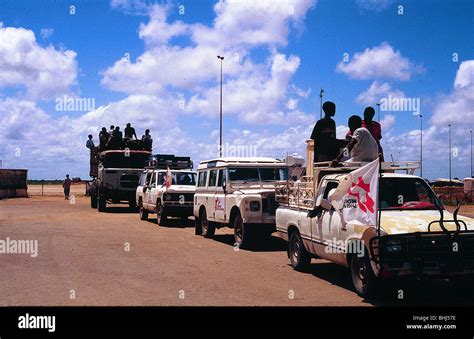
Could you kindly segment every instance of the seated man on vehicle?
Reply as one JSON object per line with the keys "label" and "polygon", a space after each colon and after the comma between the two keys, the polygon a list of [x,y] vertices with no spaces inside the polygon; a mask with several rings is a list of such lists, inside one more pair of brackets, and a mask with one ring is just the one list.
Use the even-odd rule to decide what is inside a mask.
{"label": "seated man on vehicle", "polygon": [[340,160],[346,155],[350,154],[350,158],[346,162],[370,162],[376,159],[379,153],[379,148],[377,143],[368,129],[362,126],[362,120],[358,115],[354,115],[349,118],[348,123],[352,136],[345,149],[333,160],[332,165],[334,168],[338,165]]}

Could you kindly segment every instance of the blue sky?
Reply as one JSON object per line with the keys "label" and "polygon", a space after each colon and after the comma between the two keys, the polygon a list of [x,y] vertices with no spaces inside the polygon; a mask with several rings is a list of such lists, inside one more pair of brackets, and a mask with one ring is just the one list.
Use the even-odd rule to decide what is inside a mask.
{"label": "blue sky", "polygon": [[[252,6],[248,1],[218,4],[214,1],[195,1],[163,2],[116,0],[108,1],[7,1],[0,2],[0,20],[3,24],[3,40],[0,44],[0,120],[5,127],[0,133],[0,157],[5,167],[28,167],[32,178],[60,178],[67,172],[74,176],[87,177],[87,150],[84,145],[88,133],[96,133],[102,125],[133,123],[140,130],[151,128],[156,152],[190,154],[197,161],[211,156],[217,139],[218,115],[218,62],[214,55],[223,53],[226,57],[224,68],[224,141],[232,145],[257,145],[259,155],[282,157],[289,152],[303,153],[305,140],[319,115],[319,88],[325,88],[325,98],[337,103],[336,123],[339,133],[344,133],[349,115],[361,114],[365,105],[372,105],[391,94],[398,97],[420,99],[425,128],[425,176],[430,178],[447,176],[447,124],[452,123],[453,143],[453,176],[464,177],[469,175],[469,130],[473,129],[474,57],[474,6],[471,0],[443,1],[340,0],[300,1],[284,0]],[[389,111],[381,113],[384,136],[382,144],[387,158],[391,153],[396,160],[418,160],[419,136],[419,119],[410,112]],[[55,110],[55,101],[64,95],[95,99],[96,109],[92,112]],[[14,64],[10,60],[15,55],[30,55]],[[34,79],[50,72],[51,77],[43,83]],[[19,131],[13,141],[7,129]],[[10,37],[19,42],[14,46],[8,44]],[[75,6],[75,15],[70,14],[70,4]],[[34,40],[27,36],[26,31],[34,32]],[[453,52],[459,57],[453,62]],[[129,61],[123,59],[127,52]]]}

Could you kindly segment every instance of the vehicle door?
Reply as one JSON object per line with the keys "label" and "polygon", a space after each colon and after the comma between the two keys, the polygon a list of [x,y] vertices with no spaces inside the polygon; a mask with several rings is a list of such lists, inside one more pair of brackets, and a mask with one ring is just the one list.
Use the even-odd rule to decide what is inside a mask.
{"label": "vehicle door", "polygon": [[209,171],[208,190],[209,197],[208,204],[208,208],[206,208],[208,212],[208,219],[211,220],[215,221],[216,219],[216,211],[220,210],[222,208],[221,207],[216,197],[216,192],[217,180],[218,170],[216,169],[212,169]]}
{"label": "vehicle door", "polygon": [[149,171],[146,175],[146,177],[143,188],[143,192],[142,196],[143,206],[145,209],[149,209],[148,202],[148,198],[150,190],[150,184],[152,179],[153,171]]}
{"label": "vehicle door", "polygon": [[223,168],[218,170],[218,176],[217,183],[215,191],[215,220],[219,222],[225,222],[228,216],[226,200],[227,176],[227,168]]}
{"label": "vehicle door", "polygon": [[158,195],[159,185],[157,184],[158,180],[157,179],[159,175],[158,171],[154,171],[152,177],[149,191],[148,200],[148,205],[150,210],[156,210],[156,204]]}
{"label": "vehicle door", "polygon": [[[342,225],[341,217],[339,213],[333,209],[328,210],[323,208],[321,215],[313,220],[311,224],[311,236],[315,252],[324,258],[324,253],[330,252],[335,252],[340,244],[339,237]],[[318,191],[318,196],[322,195],[322,200],[327,200],[330,191],[338,187],[338,181],[329,179],[323,179],[323,180]],[[322,249],[326,252],[321,253]],[[329,248],[324,249],[325,246]]]}
{"label": "vehicle door", "polygon": [[204,206],[206,210],[207,215],[209,216],[209,192],[208,194],[207,188],[208,170],[205,169],[198,172],[198,180],[196,190],[195,199],[196,207],[195,212],[198,217],[197,213],[199,213],[200,206]]}

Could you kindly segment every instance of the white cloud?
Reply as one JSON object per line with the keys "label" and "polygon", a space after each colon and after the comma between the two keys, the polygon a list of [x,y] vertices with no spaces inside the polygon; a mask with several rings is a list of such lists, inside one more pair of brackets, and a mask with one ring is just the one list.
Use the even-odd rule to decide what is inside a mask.
{"label": "white cloud", "polygon": [[382,11],[386,9],[396,1],[393,0],[356,0],[357,5],[363,10],[373,11],[378,12]]}
{"label": "white cloud", "polygon": [[474,60],[468,60],[461,63],[457,72],[454,83],[453,90],[449,95],[442,95],[437,99],[430,122],[435,125],[441,126],[445,126],[452,123],[454,130],[472,129],[474,122]]}
{"label": "white cloud", "polygon": [[404,98],[405,94],[399,90],[393,90],[390,84],[386,82],[380,84],[378,81],[374,81],[368,89],[357,96],[355,101],[359,104],[370,105],[375,105],[375,103],[380,102],[380,98],[387,98],[389,95],[394,98]]}
{"label": "white cloud", "polygon": [[351,61],[346,63],[342,61],[337,65],[336,70],[347,75],[351,78],[356,79],[369,79],[388,78],[400,80],[409,80],[414,71],[414,67],[410,60],[402,56],[400,52],[396,50],[385,41],[378,46],[367,48],[362,52],[355,53]]}
{"label": "white cloud", "polygon": [[54,29],[50,28],[42,28],[40,32],[41,37],[45,40],[49,39],[53,34],[54,33]]}
{"label": "white cloud", "polygon": [[69,93],[71,87],[76,83],[77,71],[76,53],[71,50],[58,50],[51,46],[44,48],[38,45],[36,41],[35,35],[32,31],[23,28],[5,27],[0,22],[0,87],[18,87],[26,89],[26,97],[34,99],[50,99],[60,95]]}

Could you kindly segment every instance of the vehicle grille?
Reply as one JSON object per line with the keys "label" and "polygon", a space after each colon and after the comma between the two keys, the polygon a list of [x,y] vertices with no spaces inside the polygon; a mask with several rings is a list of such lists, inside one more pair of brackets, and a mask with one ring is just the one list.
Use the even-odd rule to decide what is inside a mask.
{"label": "vehicle grille", "polygon": [[120,186],[123,188],[134,188],[138,187],[139,177],[136,175],[124,174],[126,175],[122,175],[120,181]]}
{"label": "vehicle grille", "polygon": [[194,195],[194,193],[165,193],[164,198],[165,203],[167,202],[178,203],[180,199],[180,196],[184,196],[184,201],[187,203],[193,203]]}
{"label": "vehicle grille", "polygon": [[[425,269],[436,268],[442,271],[461,271],[465,269],[474,267],[474,232],[470,231],[459,232],[457,236],[452,232],[450,237],[441,232],[422,233],[418,233],[406,235],[395,235],[382,237],[379,249],[380,251],[380,258],[383,263],[393,267],[401,266],[405,262],[411,262],[413,266],[413,270],[421,272]],[[402,251],[398,253],[389,253],[384,249],[385,245],[388,240],[400,240]]]}
{"label": "vehicle grille", "polygon": [[271,215],[275,215],[276,211],[277,207],[278,209],[278,204],[275,199],[275,197],[274,195],[270,195],[266,198],[262,199],[262,211],[263,213],[267,213]]}

